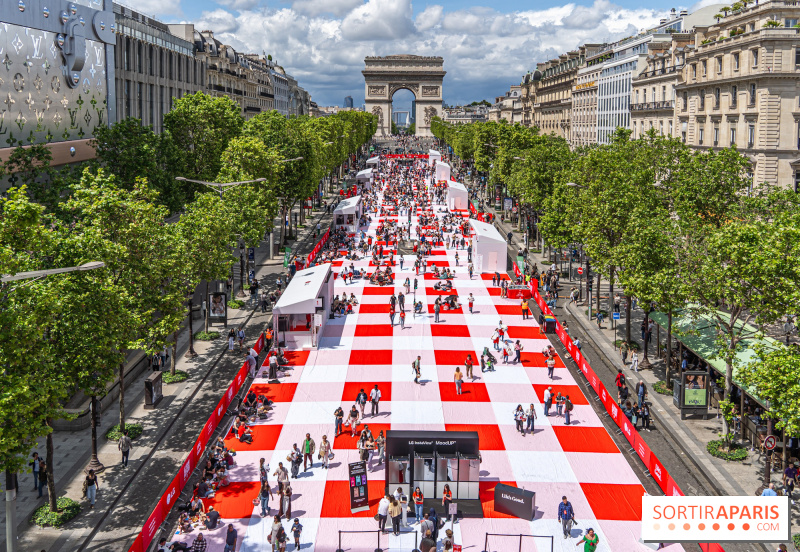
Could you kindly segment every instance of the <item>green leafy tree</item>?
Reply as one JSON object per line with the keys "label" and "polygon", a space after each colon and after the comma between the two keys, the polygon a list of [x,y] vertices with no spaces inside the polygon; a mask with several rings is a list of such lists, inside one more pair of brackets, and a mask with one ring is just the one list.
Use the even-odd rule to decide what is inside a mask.
{"label": "green leafy tree", "polygon": [[187,173],[185,177],[208,181],[213,181],[219,173],[221,164],[221,156],[231,140],[240,135],[244,124],[239,105],[227,96],[211,97],[200,91],[175,100],[173,109],[164,116],[164,128],[170,133],[175,144],[185,156],[183,167]]}
{"label": "green leafy tree", "polygon": [[770,404],[765,414],[774,420],[776,429],[785,431],[788,436],[800,436],[800,381],[797,376],[800,371],[800,352],[797,347],[778,346],[774,348],[763,346],[756,347],[757,359],[741,366],[737,374],[743,385],[751,387],[758,396]]}

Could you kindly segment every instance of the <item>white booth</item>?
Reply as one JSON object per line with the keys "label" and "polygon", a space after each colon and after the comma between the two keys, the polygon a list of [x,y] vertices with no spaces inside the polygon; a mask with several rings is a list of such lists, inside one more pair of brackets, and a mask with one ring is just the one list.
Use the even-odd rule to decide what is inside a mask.
{"label": "white booth", "polygon": [[317,347],[321,336],[329,316],[334,289],[334,278],[331,264],[323,264],[299,271],[294,276],[273,308],[273,316],[277,323],[274,327],[277,331],[277,341],[289,349],[307,349]]}
{"label": "white booth", "polygon": [[435,183],[444,180],[450,182],[450,176],[451,168],[449,164],[440,162],[437,162],[435,166]]}
{"label": "white booth", "polygon": [[371,189],[375,174],[373,168],[367,168],[357,173],[356,178],[356,183],[363,186],[365,190],[366,189]]}
{"label": "white booth", "polygon": [[379,156],[369,158],[366,162],[366,166],[378,166],[380,162],[380,160]]}
{"label": "white booth", "polygon": [[449,210],[468,210],[468,191],[464,184],[453,181],[448,182],[447,195],[447,205]]}
{"label": "white booth", "polygon": [[428,153],[428,166],[432,166],[437,162],[441,162],[442,157],[440,152],[431,149]]}
{"label": "white booth", "polygon": [[507,272],[507,243],[505,238],[501,234],[493,225],[470,218],[470,223],[475,233],[473,240],[473,255],[474,265],[477,272],[488,273],[498,272],[502,274]]}
{"label": "white booth", "polygon": [[344,227],[347,231],[352,233],[357,231],[360,218],[363,212],[363,204],[361,195],[357,195],[343,200],[334,208],[334,228],[337,229]]}

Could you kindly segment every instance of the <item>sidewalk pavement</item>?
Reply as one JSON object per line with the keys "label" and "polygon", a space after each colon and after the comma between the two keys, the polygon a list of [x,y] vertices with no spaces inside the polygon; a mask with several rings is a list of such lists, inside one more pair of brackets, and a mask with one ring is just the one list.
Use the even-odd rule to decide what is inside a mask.
{"label": "sidewalk pavement", "polygon": [[[54,470],[58,497],[66,496],[82,503],[83,511],[62,529],[32,527],[27,523],[35,509],[47,503],[47,489],[40,500],[33,490],[33,475],[28,473],[19,474],[19,490],[16,503],[18,535],[17,551],[46,550],[50,552],[85,550],[127,550],[130,546],[164,490],[171,481],[221,395],[243,363],[245,352],[227,352],[227,329],[216,326],[209,329],[222,333],[219,339],[209,342],[195,341],[194,347],[199,356],[189,359],[184,356],[189,344],[189,333],[186,327],[178,334],[176,368],[188,372],[190,377],[184,382],[163,386],[163,399],[155,409],[144,410],[144,381],[151,372],[146,372],[134,380],[126,382],[126,423],[141,423],[145,433],[133,442],[128,466],[123,468],[116,442],[105,439],[105,432],[119,421],[118,403],[100,414],[98,425],[98,458],[107,467],[99,476],[99,487],[95,509],[88,510],[89,503],[82,497],[83,470],[91,456],[91,430],[54,433]],[[244,324],[248,349],[271,319],[271,312],[261,313],[247,299],[244,308],[229,310],[228,330]],[[257,277],[272,287],[285,270],[282,256],[266,261],[268,242],[256,249]],[[332,219],[323,209],[313,214],[292,247],[294,253],[306,255],[316,242],[313,234],[318,221],[325,225]],[[0,510],[0,534],[5,534],[5,508]],[[44,438],[35,450],[44,455]],[[1,542],[0,552],[5,552],[7,543]],[[202,329],[202,323],[195,322],[195,331]]]}

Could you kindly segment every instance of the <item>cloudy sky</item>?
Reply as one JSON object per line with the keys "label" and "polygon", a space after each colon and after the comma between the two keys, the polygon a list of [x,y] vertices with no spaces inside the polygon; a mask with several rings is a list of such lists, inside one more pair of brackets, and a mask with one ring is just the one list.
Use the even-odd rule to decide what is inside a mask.
{"label": "cloudy sky", "polygon": [[126,0],[138,11],[153,15],[166,22],[191,22],[199,29],[212,29],[217,38],[241,51],[270,54],[309,91],[318,105],[342,105],[344,96],[352,95],[358,107],[364,101],[363,58],[370,55],[410,54],[443,56],[446,73],[444,86],[445,101],[452,105],[501,95],[535,65],[586,42],[602,42],[626,37],[654,24],[673,7],[680,9],[692,6],[671,5],[655,0],[582,0],[569,3],[557,0],[443,0],[429,2],[404,0],[137,0]]}

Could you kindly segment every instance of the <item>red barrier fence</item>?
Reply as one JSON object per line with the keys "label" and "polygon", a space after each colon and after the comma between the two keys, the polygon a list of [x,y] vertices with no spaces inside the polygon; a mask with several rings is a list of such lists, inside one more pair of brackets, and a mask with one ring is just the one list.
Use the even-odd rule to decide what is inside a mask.
{"label": "red barrier fence", "polygon": [[[128,552],[146,552],[162,523],[166,519],[176,500],[189,480],[192,473],[200,461],[208,443],[232,401],[234,396],[238,393],[248,374],[248,367],[246,361],[237,373],[216,407],[209,417],[203,429],[189,452],[182,466],[159,500]],[[253,347],[259,354],[264,346],[264,337],[263,332]]]}
{"label": "red barrier fence", "polygon": [[428,159],[430,155],[426,154],[385,154],[384,156],[387,158],[395,158],[416,159]]}
{"label": "red barrier fence", "polygon": [[315,246],[313,250],[308,254],[307,259],[305,265],[307,267],[311,265],[311,264],[327,242],[329,238],[330,234],[330,228],[329,228]]}

